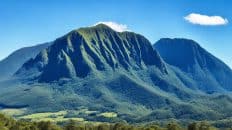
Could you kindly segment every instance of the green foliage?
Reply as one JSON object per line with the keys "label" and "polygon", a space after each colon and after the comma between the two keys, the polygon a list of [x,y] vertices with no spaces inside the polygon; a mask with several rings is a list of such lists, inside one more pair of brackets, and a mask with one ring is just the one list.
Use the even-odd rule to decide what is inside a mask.
{"label": "green foliage", "polygon": [[15,120],[13,120],[13,119],[2,114],[0,114],[0,127],[4,129],[7,128],[8,128],[14,125],[15,124]]}
{"label": "green foliage", "polygon": [[61,130],[61,128],[60,128],[54,124],[53,124],[50,122],[39,122],[37,125],[40,130]]}
{"label": "green foliage", "polygon": [[[21,120],[15,121],[13,118],[0,114],[0,130],[217,130],[217,129],[206,122],[195,122],[190,124],[185,128],[176,123],[170,123],[165,127],[161,127],[157,125],[149,124],[135,124],[131,125],[126,123],[115,123],[117,124],[101,123],[92,124],[86,123],[79,123],[74,120],[70,120],[68,123],[64,124],[61,126],[59,126],[51,122],[44,122],[46,121],[38,122],[32,122]],[[229,128],[225,130],[231,130],[231,128]]]}
{"label": "green foliage", "polygon": [[217,129],[211,126],[206,122],[202,122],[200,123],[193,123],[188,126],[188,130],[214,130]]}
{"label": "green foliage", "polygon": [[80,126],[78,126],[76,125],[75,121],[71,120],[70,121],[66,126],[65,124],[64,130],[80,130],[84,128]]}
{"label": "green foliage", "polygon": [[172,123],[167,125],[167,130],[183,130],[179,125],[175,123]]}

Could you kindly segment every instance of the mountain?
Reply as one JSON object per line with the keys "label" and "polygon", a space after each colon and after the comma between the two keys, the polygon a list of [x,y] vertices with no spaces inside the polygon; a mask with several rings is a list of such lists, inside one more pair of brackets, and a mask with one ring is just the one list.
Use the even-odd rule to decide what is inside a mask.
{"label": "mountain", "polygon": [[86,77],[90,73],[96,73],[99,71],[105,71],[109,69],[114,70],[120,69],[129,70],[143,69],[153,65],[163,72],[167,72],[165,65],[159,55],[152,47],[150,43],[147,39],[140,35],[130,32],[117,33],[110,28],[102,24],[97,25],[97,26],[89,28],[83,28],[75,30],[64,36],[54,41],[54,44],[47,49],[43,50],[36,58],[31,60],[24,64],[24,66],[16,73],[19,74],[26,71],[36,70],[40,73],[38,77],[39,81],[44,82],[48,82],[65,78]]}
{"label": "mountain", "polygon": [[33,58],[43,49],[52,44],[50,43],[45,43],[43,44],[42,44],[30,47],[26,47],[18,50],[9,55],[9,56],[1,61],[0,62],[0,70],[1,74],[0,76],[0,80],[6,79],[12,76],[23,64],[31,58]]}
{"label": "mountain", "polygon": [[166,38],[160,40],[154,44],[154,48],[157,49],[157,50],[166,63],[173,66],[173,69],[177,71],[176,72],[181,78],[181,74],[190,78],[193,79],[193,83],[189,83],[186,85],[192,86],[194,83],[198,88],[199,89],[208,92],[221,91],[225,90],[226,91],[231,91],[232,89],[232,71],[227,65],[204,49],[196,42],[192,40],[184,39],[170,39]]}
{"label": "mountain", "polygon": [[[146,121],[164,121],[169,119],[188,120],[203,120],[207,119],[214,120],[231,117],[232,100],[230,96],[220,91],[217,93],[205,93],[190,76],[180,69],[171,65],[166,63],[149,41],[142,35],[131,32],[116,32],[106,25],[100,24],[95,26],[74,30],[52,42],[53,44],[42,50],[34,57],[25,62],[19,70],[14,74],[14,78],[0,83],[1,90],[0,93],[0,108],[6,108],[23,109],[26,114],[48,112],[67,111],[66,117],[78,117],[83,118],[88,121],[120,121],[124,120],[132,123]],[[118,115],[113,118],[103,118],[101,113],[109,115]],[[220,107],[222,102],[225,107]]]}
{"label": "mountain", "polygon": [[[138,117],[150,113],[151,110],[164,108],[169,105],[184,104],[180,99],[187,100],[191,97],[194,97],[190,89],[186,88],[174,73],[167,67],[165,63],[147,39],[141,35],[131,32],[117,32],[105,25],[99,24],[98,26],[77,29],[55,40],[52,45],[47,48],[42,50],[36,57],[25,62],[21,68],[14,74],[16,85],[7,89],[9,87],[4,87],[0,93],[0,104],[10,107],[26,106],[31,111],[37,112],[38,111],[53,110],[51,111],[66,109],[71,110],[81,106],[101,111],[105,110]],[[2,86],[9,86],[7,82]],[[174,111],[174,109],[169,111]]]}

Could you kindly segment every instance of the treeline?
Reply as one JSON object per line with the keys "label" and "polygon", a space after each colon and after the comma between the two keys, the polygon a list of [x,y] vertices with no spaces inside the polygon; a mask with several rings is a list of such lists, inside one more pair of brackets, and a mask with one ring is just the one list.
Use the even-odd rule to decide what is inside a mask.
{"label": "treeline", "polygon": [[[89,124],[81,124],[77,123],[74,121],[69,121],[68,123],[61,126],[59,126],[53,123],[49,122],[33,122],[25,121],[21,120],[17,121],[10,117],[8,117],[2,114],[0,114],[0,130],[217,130],[217,129],[204,122],[198,123],[194,123],[190,124],[187,128],[183,128],[179,125],[175,123],[171,123],[165,126],[166,127],[161,127],[157,125],[131,125],[124,123],[118,123],[114,124],[102,123],[97,125]],[[228,130],[232,130],[231,128],[228,128]]]}

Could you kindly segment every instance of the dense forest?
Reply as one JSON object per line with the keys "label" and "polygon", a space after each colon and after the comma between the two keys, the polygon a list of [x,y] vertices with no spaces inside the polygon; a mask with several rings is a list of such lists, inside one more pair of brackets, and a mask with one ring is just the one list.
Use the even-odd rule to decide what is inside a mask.
{"label": "dense forest", "polygon": [[[148,124],[144,125],[140,124],[141,125],[132,125],[125,123],[119,123],[111,124],[107,123],[91,124],[82,124],[71,120],[67,123],[63,123],[62,125],[58,125],[54,123],[50,122],[33,122],[22,120],[16,120],[11,117],[1,114],[0,115],[0,130],[216,130],[218,129],[205,122],[192,123],[185,127],[183,127],[175,123],[170,123],[165,126],[160,126],[152,124]],[[228,128],[225,130],[232,130],[232,128]]]}

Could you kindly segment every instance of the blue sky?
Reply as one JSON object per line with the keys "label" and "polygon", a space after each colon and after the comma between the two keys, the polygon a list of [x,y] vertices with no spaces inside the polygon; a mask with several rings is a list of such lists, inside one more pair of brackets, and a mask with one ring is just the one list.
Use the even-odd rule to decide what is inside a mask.
{"label": "blue sky", "polygon": [[[232,12],[231,10],[232,0],[146,0],[72,0],[37,0],[39,1],[25,0],[21,1],[15,0],[2,0],[0,3],[0,42],[1,46],[0,51],[0,59],[2,59],[8,55],[13,51],[19,48],[49,41],[53,41],[55,38],[59,37],[72,30],[80,27],[89,26],[101,21],[111,21],[127,25],[128,29],[144,35],[153,43],[162,38],[170,37],[189,38],[194,40],[200,43],[202,47],[206,48],[210,52],[221,59],[232,67]],[[183,18],[192,13],[211,16],[219,16],[227,20],[229,22],[224,25],[212,26],[193,24]]]}

